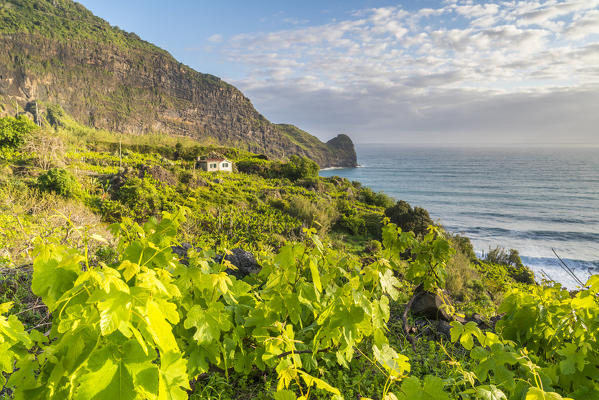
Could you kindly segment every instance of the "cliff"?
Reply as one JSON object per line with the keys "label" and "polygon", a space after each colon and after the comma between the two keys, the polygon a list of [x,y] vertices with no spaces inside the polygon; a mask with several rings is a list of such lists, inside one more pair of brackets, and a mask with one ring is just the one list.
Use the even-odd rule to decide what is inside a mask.
{"label": "cliff", "polygon": [[94,15],[82,6],[69,0],[8,0],[0,3],[0,103],[5,103],[4,113],[14,112],[15,105],[24,108],[37,101],[43,111],[44,104],[59,104],[79,122],[93,127],[134,134],[159,133],[189,136],[202,141],[236,147],[276,158],[284,158],[293,154],[304,155],[313,159],[322,167],[356,165],[355,152],[345,143],[334,140],[326,144],[306,132],[289,125],[274,125],[256,111],[247,97],[236,88],[214,76],[200,73],[178,62],[167,52],[141,39],[134,34],[124,32]]}

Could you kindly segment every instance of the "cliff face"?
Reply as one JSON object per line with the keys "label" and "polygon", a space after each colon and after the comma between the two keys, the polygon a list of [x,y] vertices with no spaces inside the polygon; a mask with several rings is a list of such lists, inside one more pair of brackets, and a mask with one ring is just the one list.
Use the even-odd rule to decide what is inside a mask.
{"label": "cliff face", "polygon": [[344,134],[340,134],[334,138],[330,140],[326,143],[327,147],[333,151],[336,155],[336,161],[333,166],[340,166],[357,167],[357,156],[355,150],[354,144],[348,136]]}
{"label": "cliff face", "polygon": [[293,154],[310,156],[322,167],[355,165],[355,152],[344,145],[338,148],[321,142],[313,136],[296,128],[292,135],[284,126],[272,124],[256,111],[249,100],[239,90],[216,77],[199,73],[178,62],[166,52],[130,34],[125,33],[96,17],[83,7],[69,0],[9,0],[0,5],[0,100],[9,105],[16,103],[23,108],[32,101],[60,105],[79,122],[95,127],[136,134],[155,132],[193,137],[197,139],[236,147],[282,159]]}

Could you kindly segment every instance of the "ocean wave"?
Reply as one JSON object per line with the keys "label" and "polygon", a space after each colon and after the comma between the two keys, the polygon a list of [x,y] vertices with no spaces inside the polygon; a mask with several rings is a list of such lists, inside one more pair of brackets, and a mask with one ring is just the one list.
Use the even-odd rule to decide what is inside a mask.
{"label": "ocean wave", "polygon": [[[570,231],[536,230],[521,231],[495,227],[482,227],[463,227],[459,229],[468,235],[473,235],[479,237],[508,237],[518,239],[534,239],[539,241],[548,240],[579,241],[599,243],[599,233],[592,232]],[[452,230],[450,226],[448,230]]]}
{"label": "ocean wave", "polygon": [[585,283],[591,275],[599,273],[599,260],[591,261],[578,260],[568,258],[562,259],[569,268],[577,279],[574,278],[563,266],[557,258],[541,257],[532,257],[522,256],[521,258],[524,264],[531,268],[535,274],[536,281],[549,280],[559,282],[569,289],[573,289],[580,286],[580,282]]}
{"label": "ocean wave", "polygon": [[587,219],[550,216],[546,217],[538,215],[526,215],[509,213],[493,212],[471,211],[462,211],[457,214],[472,217],[478,217],[483,218],[487,217],[496,218],[501,218],[514,221],[523,220],[537,222],[547,222],[559,224],[566,224],[589,225],[594,224],[599,222],[599,219]]}

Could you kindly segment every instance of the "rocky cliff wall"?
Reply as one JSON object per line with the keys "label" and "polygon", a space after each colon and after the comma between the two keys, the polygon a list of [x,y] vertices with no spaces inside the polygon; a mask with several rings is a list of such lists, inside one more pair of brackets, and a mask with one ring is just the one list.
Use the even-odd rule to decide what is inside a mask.
{"label": "rocky cliff wall", "polygon": [[237,147],[278,158],[284,158],[292,154],[306,155],[318,162],[321,167],[355,165],[355,152],[344,143],[337,149],[336,142],[325,144],[309,134],[303,141],[309,142],[310,146],[299,144],[285,130],[271,123],[255,110],[250,101],[238,89],[214,76],[199,73],[178,62],[164,51],[151,51],[146,47],[137,48],[79,38],[71,40],[58,39],[34,33],[0,33],[0,95],[6,101],[17,101],[22,108],[30,101],[60,105],[71,115],[80,122],[93,127],[128,133],[141,134],[153,132],[187,136]]}

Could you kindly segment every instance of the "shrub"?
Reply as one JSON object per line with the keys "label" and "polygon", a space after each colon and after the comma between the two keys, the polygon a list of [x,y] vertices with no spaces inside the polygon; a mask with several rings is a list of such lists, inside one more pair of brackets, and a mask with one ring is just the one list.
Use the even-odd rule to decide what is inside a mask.
{"label": "shrub", "polygon": [[152,180],[147,176],[143,178],[133,177],[127,179],[122,187],[118,191],[116,195],[117,199],[130,210],[132,216],[138,221],[143,221],[150,217],[158,214],[163,208],[163,200],[160,192]]}
{"label": "shrub", "polygon": [[470,261],[476,261],[477,259],[473,246],[469,238],[466,236],[458,234],[448,234],[448,239],[452,242],[452,246],[458,251],[464,253],[468,257]]}
{"label": "shrub", "polygon": [[19,116],[17,117],[8,117],[0,118],[0,149],[16,149],[20,147],[25,143],[27,135],[38,128],[31,120],[24,116]]}
{"label": "shrub", "polygon": [[278,210],[283,211],[287,210],[289,208],[289,204],[286,200],[278,198],[269,198],[268,201],[269,206]]}
{"label": "shrub", "polygon": [[273,177],[273,162],[266,160],[253,158],[251,159],[241,160],[236,163],[237,168],[239,172],[258,175],[266,178]]}
{"label": "shrub", "polygon": [[318,178],[319,167],[317,163],[307,157],[294,155],[290,157],[289,161],[282,166],[282,172],[283,176],[293,181],[305,178]]}
{"label": "shrub", "polygon": [[534,283],[534,273],[522,263],[519,253],[516,249],[509,249],[509,251],[501,247],[497,246],[496,248],[489,250],[484,259],[486,262],[506,266],[508,274],[517,282],[532,284]]}
{"label": "shrub", "polygon": [[522,267],[523,265],[519,253],[516,249],[509,249],[509,251],[504,248],[498,246],[493,249],[489,250],[485,257],[485,261],[492,263],[504,265],[510,265],[516,267]]}
{"label": "shrub", "polygon": [[476,280],[480,280],[480,274],[471,266],[469,256],[462,251],[458,250],[454,256],[450,260],[447,265],[447,289],[457,300],[462,301],[468,300],[468,290]]}
{"label": "shrub", "polygon": [[381,251],[382,249],[382,245],[380,241],[376,240],[369,240],[365,245],[364,251],[369,254],[375,254]]}
{"label": "shrub", "polygon": [[337,222],[337,226],[346,231],[355,235],[359,234],[365,231],[365,225],[364,221],[360,216],[356,215],[342,215]]}
{"label": "shrub", "polygon": [[46,191],[51,191],[68,198],[73,197],[78,197],[81,193],[81,186],[74,176],[67,170],[59,168],[52,168],[38,177],[37,182],[40,189]]}
{"label": "shrub", "polygon": [[394,205],[386,209],[384,213],[389,218],[391,222],[396,224],[404,231],[412,231],[417,235],[421,235],[425,234],[429,225],[434,225],[434,223],[430,217],[428,212],[426,209],[419,207],[412,208],[406,201],[400,200]]}
{"label": "shrub", "polygon": [[375,192],[371,189],[367,187],[361,187],[358,196],[358,200],[367,204],[375,206],[387,208],[393,206],[394,201],[391,197],[387,195],[382,192]]}
{"label": "shrub", "polygon": [[317,177],[312,177],[308,178],[303,178],[297,181],[296,183],[297,185],[305,188],[308,189],[316,191],[321,191],[323,190],[323,186],[320,181],[321,180]]}
{"label": "shrub", "polygon": [[364,224],[366,233],[370,236],[378,239],[382,237],[382,227],[383,227],[381,214],[375,213],[369,213],[363,215]]}

